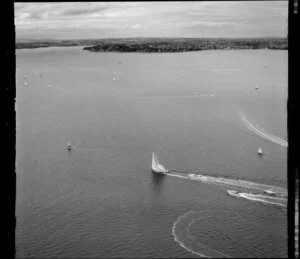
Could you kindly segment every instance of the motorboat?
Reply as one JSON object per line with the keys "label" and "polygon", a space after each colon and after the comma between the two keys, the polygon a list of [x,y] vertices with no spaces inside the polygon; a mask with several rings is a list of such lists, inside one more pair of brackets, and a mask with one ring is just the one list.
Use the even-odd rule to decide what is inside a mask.
{"label": "motorboat", "polygon": [[227,192],[229,195],[239,197],[240,196],[240,192],[239,192],[235,190],[227,190]]}
{"label": "motorboat", "polygon": [[264,190],[264,193],[271,195],[274,195],[276,192],[272,190]]}

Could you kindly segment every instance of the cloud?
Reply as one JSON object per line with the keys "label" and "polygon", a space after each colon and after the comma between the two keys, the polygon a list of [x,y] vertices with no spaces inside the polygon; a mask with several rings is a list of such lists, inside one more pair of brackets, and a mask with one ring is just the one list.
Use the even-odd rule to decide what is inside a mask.
{"label": "cloud", "polygon": [[90,14],[99,13],[109,9],[109,6],[106,4],[98,6],[89,5],[82,7],[84,6],[80,6],[73,8],[67,9],[62,12],[61,15],[70,16],[86,15]]}
{"label": "cloud", "polygon": [[104,37],[144,37],[151,36],[190,37],[237,37],[251,37],[268,36],[287,36],[287,14],[288,2],[259,2],[211,2],[206,2],[97,2],[85,3],[81,2],[71,3],[15,3],[15,23],[17,36],[26,37],[33,34],[42,37],[50,37],[58,38],[62,36],[66,38],[72,38],[77,33],[75,38],[88,37],[92,35],[97,38]]}

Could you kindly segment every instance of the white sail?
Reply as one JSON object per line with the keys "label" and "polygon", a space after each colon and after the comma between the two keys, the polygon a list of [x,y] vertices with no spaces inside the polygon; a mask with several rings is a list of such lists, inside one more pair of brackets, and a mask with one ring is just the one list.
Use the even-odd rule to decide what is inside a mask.
{"label": "white sail", "polygon": [[155,155],[156,154],[152,153],[152,170],[156,171],[157,170],[157,166],[155,165],[157,165],[155,157]]}
{"label": "white sail", "polygon": [[156,165],[158,166],[159,170],[163,172],[167,171],[164,167],[164,166],[160,164]]}
{"label": "white sail", "polygon": [[164,168],[164,166],[160,164],[155,153],[152,153],[152,170],[155,172],[161,173],[165,173],[169,171],[168,170]]}
{"label": "white sail", "polygon": [[258,150],[258,153],[261,154],[262,154],[262,151],[261,146]]}
{"label": "white sail", "polygon": [[163,172],[167,170],[163,167],[164,166],[160,164],[158,159],[156,155],[155,154],[156,166],[157,167],[159,171]]}

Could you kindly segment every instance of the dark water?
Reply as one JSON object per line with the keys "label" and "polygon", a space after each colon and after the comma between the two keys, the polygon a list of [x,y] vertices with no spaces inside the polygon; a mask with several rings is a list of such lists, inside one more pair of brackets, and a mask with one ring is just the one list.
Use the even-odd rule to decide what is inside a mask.
{"label": "dark water", "polygon": [[[287,175],[286,118],[287,78],[287,52],[266,50],[218,51],[166,54],[88,53],[77,47],[57,48],[17,50],[17,99],[16,103],[17,123],[17,233],[17,257],[63,257],[67,258],[92,257],[197,257],[201,256],[222,257],[287,257],[286,179]],[[156,151],[162,164],[172,171],[170,175],[162,176],[151,174],[151,153]],[[244,197],[232,197],[225,192],[229,189],[244,192]],[[264,155],[258,158],[257,151],[260,146],[264,150]],[[74,148],[69,152],[65,147],[70,141]],[[270,189],[274,191],[272,196],[263,192]]]}

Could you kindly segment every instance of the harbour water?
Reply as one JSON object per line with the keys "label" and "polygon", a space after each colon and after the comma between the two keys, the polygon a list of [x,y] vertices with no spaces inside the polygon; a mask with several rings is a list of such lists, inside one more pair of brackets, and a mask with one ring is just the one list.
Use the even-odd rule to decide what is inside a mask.
{"label": "harbour water", "polygon": [[[177,53],[90,53],[79,47],[53,47],[16,51],[16,91],[17,143],[16,147],[17,201],[16,209],[17,223],[16,235],[17,257],[61,258],[164,257],[287,257],[287,114],[286,110],[287,90],[287,51],[275,50],[223,50]],[[171,171],[168,175],[162,176],[151,173],[152,152],[156,152],[161,163]],[[243,193],[242,197],[229,196],[226,190],[236,190]],[[257,151],[260,146],[264,155],[258,156]],[[69,141],[73,149],[66,149]],[[265,190],[272,190],[275,194],[268,194]]]}

